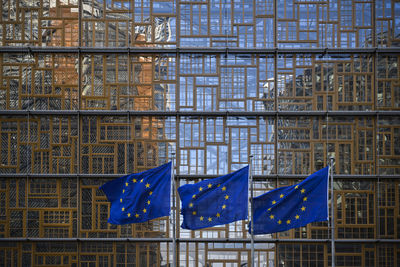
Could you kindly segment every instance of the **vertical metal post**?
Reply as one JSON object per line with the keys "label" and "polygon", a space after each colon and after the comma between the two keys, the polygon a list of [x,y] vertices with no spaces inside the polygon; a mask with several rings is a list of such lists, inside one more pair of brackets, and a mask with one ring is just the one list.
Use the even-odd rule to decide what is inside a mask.
{"label": "vertical metal post", "polygon": [[329,170],[331,189],[331,247],[332,263],[331,267],[335,267],[335,231],[334,212],[334,195],[333,172],[333,167],[334,157],[330,158],[330,165]]}
{"label": "vertical metal post", "polygon": [[171,266],[175,267],[177,266],[176,263],[176,226],[175,222],[176,218],[176,210],[175,199],[176,201],[175,192],[175,186],[174,169],[174,165],[175,153],[172,153],[171,175],[172,185],[172,194],[173,210],[173,214],[171,222],[173,231],[172,230],[173,238],[173,265]]}
{"label": "vertical metal post", "polygon": [[252,165],[253,155],[250,155],[249,167],[250,189],[251,194],[250,198],[251,208],[251,220],[250,224],[251,240],[251,267],[254,267],[255,256],[254,245],[254,236],[253,231],[254,227],[253,214],[254,216],[253,201],[254,194],[253,189],[253,182],[252,169]]}
{"label": "vertical metal post", "polygon": [[[26,208],[26,212],[25,217],[28,222],[29,220],[29,199],[28,195],[29,189],[29,173],[33,173],[33,169],[32,164],[33,160],[28,160],[33,158],[31,157],[33,156],[29,157],[30,137],[31,130],[30,127],[30,112],[31,108],[30,105],[31,101],[31,97],[29,94],[28,98],[29,102],[28,100],[27,111],[28,111],[27,116],[27,134],[26,155],[26,182],[24,190],[25,190],[25,197],[26,201],[25,202]],[[29,223],[25,233],[28,238],[29,236]],[[29,51],[28,55],[30,58],[34,58],[34,56],[29,48],[30,53]],[[34,154],[33,149],[31,149],[31,154],[33,155]],[[30,72],[33,72],[32,68]],[[24,54],[23,57],[25,57]]]}
{"label": "vertical metal post", "polygon": [[[377,195],[375,199],[376,211],[375,217],[377,233],[377,238],[381,238],[380,235],[380,223],[379,214],[380,208],[379,204],[380,194],[380,148],[379,125],[380,116],[377,111],[376,118],[374,123],[374,127],[375,145],[377,149],[375,151],[375,172],[377,175],[377,184],[376,189]],[[373,70],[374,76],[374,96],[377,96],[378,92],[378,63],[379,55],[376,49],[374,56],[374,72]],[[375,97],[374,106],[374,110],[378,110],[378,106],[377,97]]]}
{"label": "vertical metal post", "polygon": [[80,1],[78,1],[78,55],[77,53],[78,59],[78,104],[77,111],[78,109],[77,120],[77,133],[78,135],[76,147],[77,151],[76,150],[77,162],[76,173],[78,174],[76,180],[77,186],[76,184],[77,192],[77,220],[76,233],[78,240],[77,245],[77,265],[80,266],[80,260],[82,246],[79,240],[81,236],[80,228],[81,222],[81,190],[80,192],[81,186],[80,181],[81,181],[80,177],[81,169],[81,142],[82,138],[81,133],[82,133],[81,128],[81,123],[80,121],[81,117],[80,113],[82,106],[82,55],[81,51],[82,41],[82,17],[83,3]]}

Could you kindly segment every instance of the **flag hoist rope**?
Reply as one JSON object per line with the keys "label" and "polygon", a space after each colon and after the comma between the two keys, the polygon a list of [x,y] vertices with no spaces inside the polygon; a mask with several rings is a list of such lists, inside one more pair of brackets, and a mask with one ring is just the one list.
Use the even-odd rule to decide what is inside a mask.
{"label": "flag hoist rope", "polygon": [[333,164],[334,160],[333,156],[330,160],[329,170],[331,189],[331,222],[330,220],[331,228],[331,250],[332,262],[331,266],[334,267],[335,267],[335,231],[334,212],[334,193],[333,174]]}
{"label": "flag hoist rope", "polygon": [[255,259],[254,252],[254,236],[253,232],[254,224],[253,217],[254,213],[253,202],[254,193],[253,192],[253,182],[252,169],[252,165],[253,155],[250,155],[249,166],[250,189],[251,193],[250,199],[251,213],[250,223],[251,241],[251,267],[254,267],[254,257]]}
{"label": "flag hoist rope", "polygon": [[172,230],[173,238],[173,265],[171,266],[175,267],[177,266],[176,263],[176,226],[175,222],[176,218],[176,207],[175,203],[176,199],[175,192],[175,184],[174,171],[174,167],[175,153],[172,153],[171,171],[172,189],[172,194],[173,210],[173,214],[171,222],[173,231]]}

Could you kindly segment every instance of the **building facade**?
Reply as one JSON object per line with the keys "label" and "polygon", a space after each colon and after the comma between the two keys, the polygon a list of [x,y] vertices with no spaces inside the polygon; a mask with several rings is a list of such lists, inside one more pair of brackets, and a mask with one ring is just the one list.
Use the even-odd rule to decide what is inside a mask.
{"label": "building facade", "polygon": [[180,200],[172,198],[173,215],[139,224],[116,226],[107,223],[110,205],[99,188],[105,182],[128,173],[143,171],[173,160],[177,186],[232,172],[251,163],[256,197],[277,187],[294,184],[324,166],[333,158],[334,192],[330,197],[334,207],[334,220],[274,234],[255,236],[255,266],[332,266],[332,229],[336,266],[400,266],[400,2],[396,0],[328,0],[304,1],[282,0],[82,0],[2,0],[0,12],[0,266],[172,266],[173,234],[175,230],[178,266],[250,266],[250,236],[247,231],[248,220],[195,231],[180,229]]}

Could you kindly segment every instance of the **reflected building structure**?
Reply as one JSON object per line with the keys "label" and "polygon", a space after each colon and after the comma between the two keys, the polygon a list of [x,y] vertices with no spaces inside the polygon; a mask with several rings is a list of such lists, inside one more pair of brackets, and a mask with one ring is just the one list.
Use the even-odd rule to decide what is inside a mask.
{"label": "reflected building structure", "polygon": [[[176,215],[153,220],[146,223],[120,226],[108,225],[109,203],[98,187],[107,181],[128,173],[144,171],[174,159],[177,186],[232,172],[250,163],[251,154],[256,196],[279,187],[293,184],[326,165],[330,158],[334,157],[334,210],[336,266],[396,266],[400,264],[400,148],[400,68],[400,3],[394,0],[358,1],[316,1],[312,2],[281,0],[222,1],[134,0],[42,0],[5,0],[0,7],[0,215],[0,266],[172,266],[172,236],[174,223],[178,240],[176,249],[179,266],[250,266],[250,236],[247,231],[248,220],[195,231],[181,229],[180,200],[174,198]],[[322,222],[280,233],[256,236],[256,266],[332,266],[330,223]]]}

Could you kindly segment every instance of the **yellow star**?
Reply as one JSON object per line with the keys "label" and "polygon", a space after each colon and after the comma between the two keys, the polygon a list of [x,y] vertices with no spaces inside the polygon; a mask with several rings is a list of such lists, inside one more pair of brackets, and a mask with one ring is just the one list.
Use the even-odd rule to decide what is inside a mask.
{"label": "yellow star", "polygon": [[304,196],[303,201],[307,201],[307,197],[305,197]]}
{"label": "yellow star", "polygon": [[271,211],[271,208],[268,208],[268,211]]}
{"label": "yellow star", "polygon": [[122,193],[125,193],[125,189],[124,190],[123,188]]}
{"label": "yellow star", "polygon": [[200,193],[203,189],[201,186],[199,189]]}
{"label": "yellow star", "polygon": [[123,201],[122,197],[120,200],[121,204]]}
{"label": "yellow star", "polygon": [[300,219],[298,218],[301,216],[297,215],[295,217],[296,219]]}
{"label": "yellow star", "polygon": [[302,190],[301,188],[301,193],[304,193],[305,191],[304,187]]}
{"label": "yellow star", "polygon": [[150,205],[151,201],[149,200],[148,199],[147,204]]}
{"label": "yellow star", "polygon": [[141,179],[140,182],[141,184],[143,181],[143,179]]}
{"label": "yellow star", "polygon": [[273,199],[272,204],[276,204],[276,201],[274,200]]}
{"label": "yellow star", "polygon": [[193,203],[191,203],[190,202],[189,207],[193,207]]}
{"label": "yellow star", "polygon": [[154,193],[151,191],[150,190],[149,195],[152,195]]}
{"label": "yellow star", "polygon": [[147,189],[148,187],[149,189],[150,185],[148,182],[145,186],[146,186]]}
{"label": "yellow star", "polygon": [[204,217],[202,215],[200,218],[200,221],[203,221]]}
{"label": "yellow star", "polygon": [[288,219],[286,223],[289,224],[292,222],[289,220]]}
{"label": "yellow star", "polygon": [[128,213],[128,217],[132,216],[130,215],[132,214]]}
{"label": "yellow star", "polygon": [[208,221],[211,222],[212,220],[211,216],[210,218],[209,216]]}
{"label": "yellow star", "polygon": [[306,207],[302,206],[301,210],[304,211],[306,210]]}
{"label": "yellow star", "polygon": [[220,213],[218,213],[217,212],[216,217],[220,217]]}
{"label": "yellow star", "polygon": [[280,198],[283,198],[284,196],[284,194],[282,194],[281,193]]}
{"label": "yellow star", "polygon": [[195,199],[196,198],[196,194],[195,193],[192,197],[192,199]]}
{"label": "yellow star", "polygon": [[225,191],[226,189],[226,187],[224,185],[222,188],[222,191]]}
{"label": "yellow star", "polygon": [[298,189],[299,186],[297,185],[296,184],[295,189]]}
{"label": "yellow star", "polygon": [[125,211],[125,209],[126,208],[122,207],[122,211]]}
{"label": "yellow star", "polygon": [[198,213],[195,211],[193,211],[192,214],[195,215]]}
{"label": "yellow star", "polygon": [[138,218],[139,216],[139,214],[135,214],[135,217]]}
{"label": "yellow star", "polygon": [[271,214],[269,217],[271,218],[269,219],[274,219],[274,215]]}
{"label": "yellow star", "polygon": [[220,184],[218,184],[217,187],[220,187]]}
{"label": "yellow star", "polygon": [[147,211],[145,207],[143,210],[143,213],[146,213]]}
{"label": "yellow star", "polygon": [[228,200],[229,199],[229,195],[225,195],[225,199]]}
{"label": "yellow star", "polygon": [[281,224],[283,222],[280,220],[279,219],[278,224]]}
{"label": "yellow star", "polygon": [[222,209],[225,209],[226,207],[225,203],[222,207]]}
{"label": "yellow star", "polygon": [[135,183],[137,182],[137,179],[133,179],[132,182]]}
{"label": "yellow star", "polygon": [[212,186],[211,182],[209,185],[208,183],[208,188],[211,188]]}
{"label": "yellow star", "polygon": [[128,182],[126,182],[125,185],[128,186]]}

